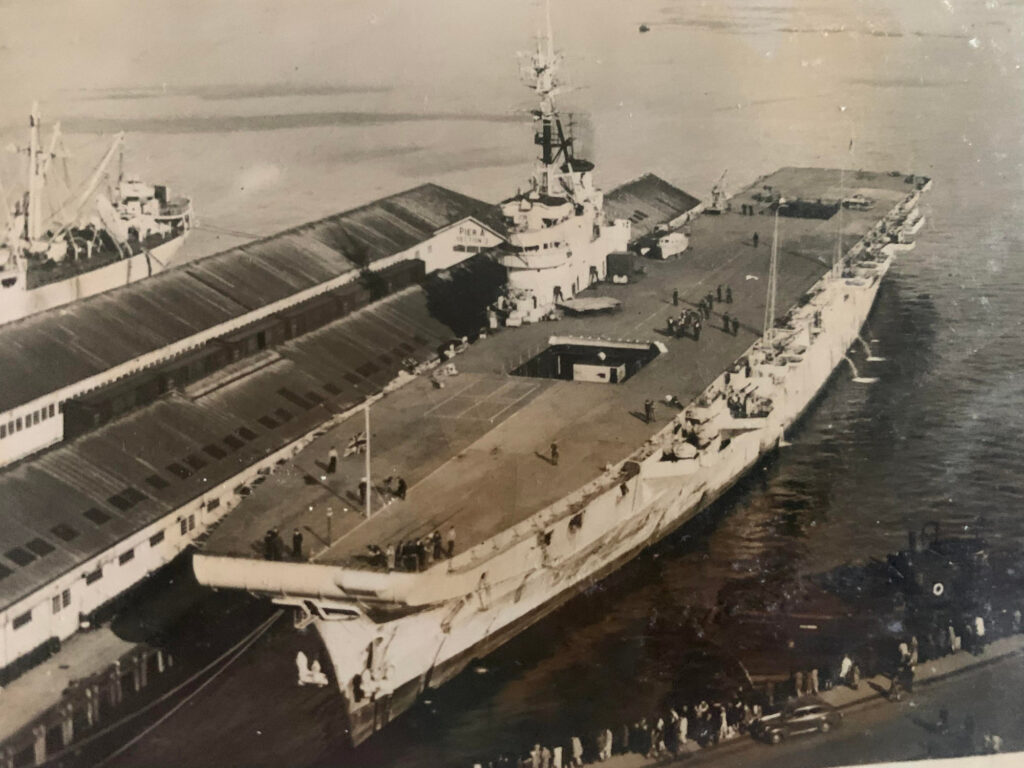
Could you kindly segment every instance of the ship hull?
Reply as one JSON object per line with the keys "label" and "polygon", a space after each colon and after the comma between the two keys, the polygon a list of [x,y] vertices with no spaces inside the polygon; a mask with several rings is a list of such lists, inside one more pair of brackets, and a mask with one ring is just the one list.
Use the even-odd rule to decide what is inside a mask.
{"label": "ship hull", "polygon": [[14,288],[0,295],[0,325],[18,320],[148,278],[164,270],[169,264],[187,237],[187,233],[162,244],[148,252],[141,253],[74,276],[68,279],[25,290],[20,287]]}
{"label": "ship hull", "polygon": [[[637,460],[638,474],[622,484],[615,482],[581,507],[582,533],[555,536],[546,547],[527,539],[478,564],[482,587],[460,599],[451,599],[399,619],[378,623],[363,617],[354,621],[314,620],[331,659],[347,707],[352,741],[360,743],[410,707],[424,690],[445,684],[475,658],[483,657],[566,602],[582,589],[613,572],[648,547],[687,523],[721,496],[782,442],[785,433],[808,409],[846,357],[873,305],[881,281],[891,264],[891,252],[852,279],[822,277],[809,310],[820,315],[820,327],[785,365],[775,363],[770,375],[776,384],[773,413],[755,428],[735,432],[727,443],[693,467],[670,466],[653,453]],[[558,528],[539,512],[536,527]]]}

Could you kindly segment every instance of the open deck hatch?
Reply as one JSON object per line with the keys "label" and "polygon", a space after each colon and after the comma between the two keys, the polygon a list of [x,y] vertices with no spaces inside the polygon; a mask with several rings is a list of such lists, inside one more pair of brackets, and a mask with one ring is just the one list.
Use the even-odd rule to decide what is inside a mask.
{"label": "open deck hatch", "polygon": [[550,337],[546,348],[511,371],[513,375],[529,377],[611,384],[622,383],[634,375],[667,349],[662,344],[655,342],[633,341],[621,341],[565,336]]}

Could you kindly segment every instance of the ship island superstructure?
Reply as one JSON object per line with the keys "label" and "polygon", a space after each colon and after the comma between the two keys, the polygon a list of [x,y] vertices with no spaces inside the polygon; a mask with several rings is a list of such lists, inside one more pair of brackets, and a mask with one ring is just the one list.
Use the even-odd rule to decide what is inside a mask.
{"label": "ship island superstructure", "polygon": [[537,126],[534,141],[541,151],[529,188],[502,202],[501,208],[508,234],[508,242],[497,260],[507,269],[507,300],[501,307],[504,323],[513,326],[538,320],[553,312],[560,303],[571,299],[580,291],[606,278],[608,253],[625,250],[630,239],[630,221],[622,218],[609,224],[604,213],[603,192],[594,185],[594,163],[575,155],[575,138],[567,132],[555,104],[555,97],[559,90],[558,73],[559,56],[555,52],[549,24],[547,34],[538,37],[537,47],[523,70],[524,80],[536,93],[540,105],[532,113]]}
{"label": "ship island superstructure", "polygon": [[115,156],[121,160],[125,135],[119,133],[88,178],[80,182],[66,178],[56,193],[51,182],[59,166],[66,170],[67,151],[63,142],[60,123],[55,123],[47,141],[42,141],[39,108],[34,104],[29,117],[29,140],[19,152],[27,157],[24,191],[14,199],[10,210],[5,210],[6,224],[0,243],[0,325],[14,321],[148,278],[167,267],[194,224],[191,199],[171,196],[166,185],[150,185],[119,169],[116,181],[101,189]]}
{"label": "ship island superstructure", "polygon": [[[324,664],[347,712],[352,741],[360,743],[453,676],[707,508],[778,445],[848,355],[897,252],[904,226],[916,226],[917,201],[930,180],[910,175],[786,167],[740,191],[716,216],[698,217],[699,207],[666,216],[699,250],[625,271],[626,280],[605,280],[627,225],[606,224],[607,219],[645,222],[644,210],[630,211],[628,191],[604,208],[586,166],[574,160],[550,105],[546,63],[553,54],[549,45],[538,50],[542,160],[531,189],[501,204],[511,243],[490,255],[506,268],[506,288],[496,303],[511,329],[492,323],[475,342],[446,344],[436,368],[394,383],[384,396],[368,399],[354,419],[339,418],[225,518],[193,562],[200,583],[258,593],[293,609],[298,628],[315,627],[329,662]],[[678,334],[671,318],[725,286],[733,301],[717,302],[702,334]],[[618,312],[553,312],[578,293]],[[330,448],[356,454],[370,439],[373,456],[344,456],[336,473],[329,470]],[[317,640],[307,633],[296,637],[308,658],[321,655]],[[304,535],[305,547],[290,553],[285,544],[293,530]],[[453,556],[426,542],[444,540],[454,532]],[[406,480],[408,492],[394,493],[394,477]],[[594,247],[600,258],[578,251],[580,241]]]}

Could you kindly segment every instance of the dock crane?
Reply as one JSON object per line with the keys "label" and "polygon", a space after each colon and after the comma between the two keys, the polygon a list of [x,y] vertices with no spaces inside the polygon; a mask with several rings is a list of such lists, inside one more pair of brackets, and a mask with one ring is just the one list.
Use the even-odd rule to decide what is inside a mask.
{"label": "dock crane", "polygon": [[725,169],[712,188],[711,193],[711,200],[705,211],[707,213],[714,214],[718,214],[726,212],[730,210],[731,206],[724,188],[724,181],[729,169]]}

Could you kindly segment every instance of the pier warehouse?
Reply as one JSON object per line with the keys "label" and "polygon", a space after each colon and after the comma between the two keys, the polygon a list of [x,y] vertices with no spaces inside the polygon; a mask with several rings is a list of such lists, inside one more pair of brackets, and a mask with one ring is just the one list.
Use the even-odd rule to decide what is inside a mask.
{"label": "pier warehouse", "polygon": [[424,294],[415,287],[428,274],[451,266],[501,241],[501,220],[494,206],[433,184],[426,185],[170,270],[138,283],[0,327],[0,467],[0,510],[0,682],[77,631],[79,620],[173,558],[222,516],[250,483],[289,453],[290,445],[333,415],[377,392],[409,362],[427,360],[453,331],[430,318]]}
{"label": "pier warehouse", "polygon": [[[496,206],[429,184],[192,263],[73,305],[0,327],[0,495],[4,525],[0,537],[0,684],[58,648],[97,609],[169,561],[201,537],[276,466],[284,463],[326,422],[380,392],[411,365],[434,359],[441,344],[466,331],[444,280],[434,279],[434,292],[422,284],[449,267],[476,270],[473,283],[488,286],[489,260],[477,255],[502,241],[502,222]],[[686,211],[649,202],[636,204],[668,223]]]}

